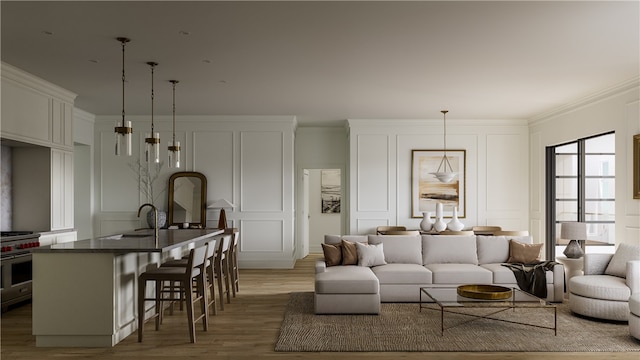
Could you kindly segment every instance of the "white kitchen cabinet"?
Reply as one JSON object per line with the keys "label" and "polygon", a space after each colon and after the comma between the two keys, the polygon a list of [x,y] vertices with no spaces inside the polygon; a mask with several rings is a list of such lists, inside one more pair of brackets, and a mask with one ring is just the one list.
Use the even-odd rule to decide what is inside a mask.
{"label": "white kitchen cabinet", "polygon": [[73,181],[73,152],[51,149],[51,230],[57,230],[73,228],[74,224],[74,215],[73,210],[74,206]]}

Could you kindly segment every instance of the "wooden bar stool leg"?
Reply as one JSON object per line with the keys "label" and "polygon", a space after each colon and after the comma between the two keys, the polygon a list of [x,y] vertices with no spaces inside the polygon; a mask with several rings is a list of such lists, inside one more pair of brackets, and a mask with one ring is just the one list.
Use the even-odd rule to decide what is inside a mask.
{"label": "wooden bar stool leg", "polygon": [[220,309],[224,311],[224,304],[223,293],[224,295],[223,288],[222,269],[220,266],[216,266],[216,277],[218,288],[219,297]]}
{"label": "wooden bar stool leg", "polygon": [[138,285],[138,342],[142,342],[143,334],[144,319],[145,315],[144,306],[144,302],[146,290],[146,281],[142,280],[139,280]]}
{"label": "wooden bar stool leg", "polygon": [[155,317],[155,330],[158,331],[160,326],[161,320],[162,322],[163,313],[161,297],[163,282],[161,281],[155,281],[155,312],[156,316]]}
{"label": "wooden bar stool leg", "polygon": [[188,319],[189,331],[190,341],[195,344],[195,329],[193,301],[193,289],[192,282],[190,279],[185,285],[186,291],[187,305],[186,303],[187,309],[187,315]]}

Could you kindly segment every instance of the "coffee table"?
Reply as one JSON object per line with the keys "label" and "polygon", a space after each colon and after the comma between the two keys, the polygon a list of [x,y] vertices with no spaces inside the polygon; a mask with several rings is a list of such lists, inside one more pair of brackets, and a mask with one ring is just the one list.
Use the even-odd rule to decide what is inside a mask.
{"label": "coffee table", "polygon": [[[486,319],[552,330],[557,336],[557,308],[552,303],[516,288],[511,287],[511,294],[507,299],[501,300],[485,300],[463,297],[457,294],[457,287],[421,287],[419,304],[421,313],[422,309],[439,310],[441,314],[441,335],[444,335],[444,330],[449,329],[480,319]],[[527,308],[546,308],[553,312],[553,327],[528,323],[522,321],[518,321],[517,312],[513,311],[511,317],[506,319],[493,317],[495,315],[509,310],[522,309]],[[468,320],[445,328],[444,317],[444,313],[458,314],[470,317],[472,318]],[[490,309],[489,313],[480,315],[467,312],[462,312],[462,308],[468,311],[469,308],[486,309]],[[438,308],[430,307],[435,304]]]}

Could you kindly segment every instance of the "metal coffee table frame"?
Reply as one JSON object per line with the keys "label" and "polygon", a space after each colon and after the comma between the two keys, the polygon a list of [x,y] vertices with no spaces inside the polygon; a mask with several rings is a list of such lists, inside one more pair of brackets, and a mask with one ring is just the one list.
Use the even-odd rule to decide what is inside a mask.
{"label": "metal coffee table frame", "polygon": [[[556,306],[545,300],[520,290],[521,289],[511,287],[511,295],[508,299],[502,300],[485,300],[463,297],[457,294],[457,287],[421,287],[419,291],[420,300],[419,301],[420,313],[424,309],[440,311],[441,315],[441,335],[444,336],[444,330],[449,329],[480,319],[486,319],[552,330],[557,337],[557,310]],[[554,315],[553,327],[526,323],[517,321],[492,317],[494,315],[509,310],[515,310],[516,308],[520,309],[525,308],[544,308],[553,309],[553,317]],[[444,317],[444,312],[472,317],[472,319],[445,328]],[[471,308],[496,309],[492,312],[484,315],[478,315],[456,311],[454,309]],[[427,306],[423,304],[436,304],[440,309]],[[427,297],[423,301],[423,295]]]}

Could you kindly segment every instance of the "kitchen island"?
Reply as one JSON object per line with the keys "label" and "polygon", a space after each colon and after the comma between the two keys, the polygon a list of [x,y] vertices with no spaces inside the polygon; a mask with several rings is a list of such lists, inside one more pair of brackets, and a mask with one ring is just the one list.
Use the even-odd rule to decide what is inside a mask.
{"label": "kitchen island", "polygon": [[[191,248],[205,243],[209,238],[222,234],[224,230],[214,229],[196,229],[160,230],[156,240],[152,228],[128,233],[42,247],[33,252],[33,298],[32,302],[33,334],[36,338],[36,346],[51,347],[109,347],[113,346],[137,330],[137,288],[138,276],[147,269],[155,267],[170,258],[179,258]],[[150,304],[146,311],[152,313],[154,304]],[[156,290],[150,285],[147,290],[151,294]]]}

